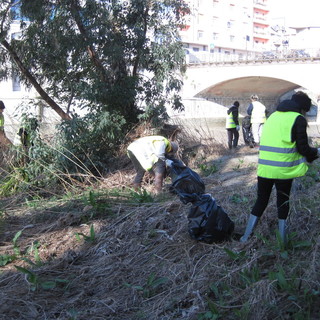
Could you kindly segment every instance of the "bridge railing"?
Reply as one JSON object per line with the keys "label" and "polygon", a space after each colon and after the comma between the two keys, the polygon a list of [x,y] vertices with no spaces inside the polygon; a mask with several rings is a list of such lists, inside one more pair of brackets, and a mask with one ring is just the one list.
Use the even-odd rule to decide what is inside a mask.
{"label": "bridge railing", "polygon": [[210,53],[205,51],[201,52],[188,52],[186,55],[186,63],[189,65],[214,64],[254,63],[275,62],[281,62],[290,61],[294,62],[299,61],[320,61],[320,50],[315,50],[311,51],[311,54],[307,53],[303,50],[294,50],[296,51],[291,51],[285,54],[273,52],[271,51],[259,53],[255,52],[247,52],[244,54],[234,54],[214,53]]}

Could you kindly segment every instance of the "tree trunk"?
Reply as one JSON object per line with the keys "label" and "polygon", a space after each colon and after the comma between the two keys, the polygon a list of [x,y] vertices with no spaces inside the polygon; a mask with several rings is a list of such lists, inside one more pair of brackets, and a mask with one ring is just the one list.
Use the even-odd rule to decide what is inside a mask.
{"label": "tree trunk", "polygon": [[17,65],[19,69],[22,73],[30,82],[41,97],[63,120],[70,120],[71,118],[47,93],[41,86],[34,77],[24,65],[20,59],[17,54],[6,40],[2,40],[1,43],[6,49],[9,53]]}

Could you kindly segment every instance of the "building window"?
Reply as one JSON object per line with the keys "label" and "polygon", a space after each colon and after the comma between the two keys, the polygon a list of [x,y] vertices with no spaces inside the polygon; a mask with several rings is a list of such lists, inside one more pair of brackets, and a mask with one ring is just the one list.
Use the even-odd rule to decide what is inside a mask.
{"label": "building window", "polygon": [[234,22],[232,21],[228,21],[227,24],[227,28],[233,28],[234,24]]}
{"label": "building window", "polygon": [[197,39],[200,40],[204,37],[204,32],[202,30],[198,30],[197,35]]}
{"label": "building window", "polygon": [[197,23],[201,25],[202,24],[204,23],[204,15],[202,14],[198,14],[197,19],[198,20]]}
{"label": "building window", "polygon": [[219,36],[218,35],[220,34],[216,33],[213,33],[212,36],[213,41],[214,40],[218,40]]}
{"label": "building window", "polygon": [[230,35],[230,42],[234,42],[235,38],[235,36],[234,35]]}

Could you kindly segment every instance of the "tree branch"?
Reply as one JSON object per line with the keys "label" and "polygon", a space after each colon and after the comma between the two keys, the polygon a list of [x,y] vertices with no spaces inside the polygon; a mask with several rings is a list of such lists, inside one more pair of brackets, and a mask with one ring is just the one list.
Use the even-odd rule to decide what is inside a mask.
{"label": "tree branch", "polygon": [[71,118],[47,93],[41,86],[30,72],[24,65],[17,54],[8,42],[4,39],[2,39],[0,43],[1,43],[3,47],[7,50],[10,55],[15,62],[21,72],[28,80],[46,103],[63,119],[66,120],[70,120]]}

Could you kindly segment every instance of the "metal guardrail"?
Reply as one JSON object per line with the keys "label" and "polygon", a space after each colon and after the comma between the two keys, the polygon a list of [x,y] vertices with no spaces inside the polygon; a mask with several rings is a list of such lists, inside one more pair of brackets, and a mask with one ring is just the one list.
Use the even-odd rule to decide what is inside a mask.
{"label": "metal guardrail", "polygon": [[234,55],[232,56],[229,55],[219,56],[207,54],[207,55],[200,54],[196,55],[188,54],[190,55],[186,55],[186,62],[188,66],[209,65],[214,65],[237,64],[256,64],[271,63],[306,62],[304,61],[313,62],[320,62],[320,55],[305,57],[307,56],[295,57],[284,56],[282,57],[268,57],[254,56],[242,57]]}

